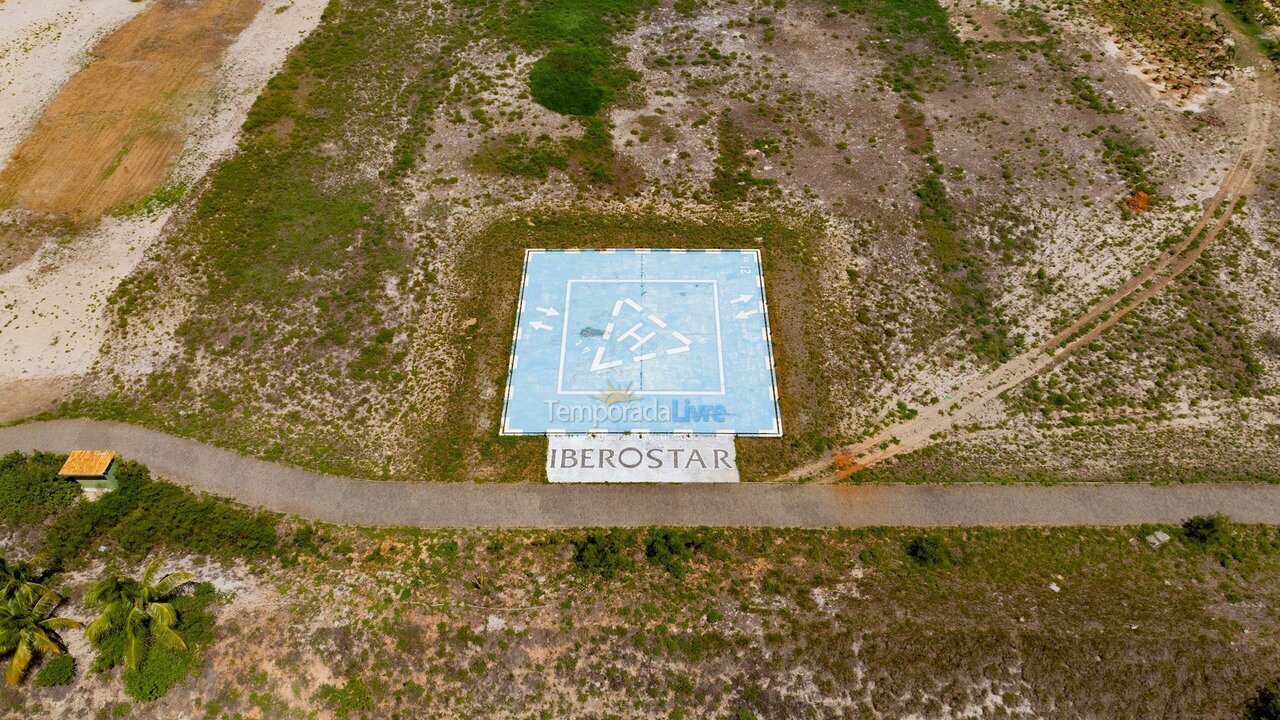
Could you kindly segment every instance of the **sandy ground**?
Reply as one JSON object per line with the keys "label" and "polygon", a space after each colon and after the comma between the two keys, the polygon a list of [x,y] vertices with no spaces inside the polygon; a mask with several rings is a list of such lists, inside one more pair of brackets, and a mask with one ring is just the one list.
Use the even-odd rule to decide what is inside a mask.
{"label": "sandy ground", "polygon": [[5,0],[0,6],[0,167],[7,163],[12,151],[34,126],[43,110],[69,78],[89,60],[88,52],[102,36],[148,7],[149,3],[126,0]]}
{"label": "sandy ground", "polygon": [[[21,394],[24,403],[35,406],[52,401],[64,386],[54,380],[74,378],[91,368],[99,353],[105,329],[103,310],[107,297],[133,269],[162,232],[172,211],[164,210],[153,215],[124,218],[109,217],[81,233],[44,244],[34,256],[0,276],[0,404]],[[218,159],[234,149],[236,136],[250,105],[270,76],[276,72],[289,51],[318,24],[326,0],[266,0],[262,10],[227,49],[218,66],[208,104],[194,106],[195,114],[183,120],[187,139],[170,175],[176,181],[189,183],[204,175]],[[73,10],[82,4],[75,0],[57,0],[56,4]],[[42,387],[48,396],[31,397]]]}
{"label": "sandy ground", "polygon": [[93,48],[91,62],[67,82],[43,114],[33,131],[20,143],[0,177],[0,204],[68,216],[77,223],[89,220],[121,204],[139,200],[161,183],[186,140],[185,118],[198,97],[213,85],[223,53],[260,10],[260,0],[205,0],[193,4],[179,0],[157,0],[149,8],[110,34]]}

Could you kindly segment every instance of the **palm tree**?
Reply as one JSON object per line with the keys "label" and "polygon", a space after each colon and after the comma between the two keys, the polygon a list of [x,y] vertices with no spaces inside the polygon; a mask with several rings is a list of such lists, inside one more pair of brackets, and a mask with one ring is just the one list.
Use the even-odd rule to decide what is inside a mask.
{"label": "palm tree", "polygon": [[177,614],[168,601],[180,587],[193,580],[193,574],[183,571],[170,573],[155,581],[156,576],[164,562],[163,558],[156,558],[148,563],[140,580],[113,575],[96,582],[85,594],[85,603],[100,610],[100,615],[86,627],[86,636],[92,643],[113,632],[123,631],[126,637],[125,664],[128,669],[137,670],[145,657],[149,641],[164,647],[181,650],[186,648],[185,643],[173,629],[177,621]]}
{"label": "palm tree", "polygon": [[33,602],[44,593],[50,591],[42,582],[43,578],[29,563],[21,562],[10,565],[4,558],[0,558],[0,601],[7,601],[23,595]]}
{"label": "palm tree", "polygon": [[0,655],[13,655],[5,671],[6,682],[11,686],[19,684],[36,653],[61,654],[67,652],[57,631],[81,627],[81,622],[72,619],[52,616],[54,610],[63,598],[47,589],[37,597],[33,592],[21,591],[14,597],[0,603]]}

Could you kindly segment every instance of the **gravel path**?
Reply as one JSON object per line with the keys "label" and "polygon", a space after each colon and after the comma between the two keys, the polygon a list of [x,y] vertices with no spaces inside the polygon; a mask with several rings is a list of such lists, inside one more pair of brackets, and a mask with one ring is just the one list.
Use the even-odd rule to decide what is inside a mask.
{"label": "gravel path", "polygon": [[1118,525],[1177,522],[1197,513],[1223,512],[1240,522],[1280,524],[1280,485],[1214,484],[1157,486],[1140,484],[1068,485],[851,486],[775,484],[633,486],[614,485],[486,484],[366,481],[321,474],[242,456],[224,449],[133,425],[80,419],[30,423],[0,429],[0,453],[18,450],[114,449],[123,456],[146,463],[157,475],[204,491],[229,496],[248,504],[328,522],[374,526],[535,527],[682,525],[808,527],[891,525],[920,526],[975,525]]}

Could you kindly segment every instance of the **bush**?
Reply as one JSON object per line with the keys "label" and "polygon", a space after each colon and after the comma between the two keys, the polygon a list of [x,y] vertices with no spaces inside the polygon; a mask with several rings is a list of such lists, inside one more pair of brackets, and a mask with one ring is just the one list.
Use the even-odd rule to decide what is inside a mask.
{"label": "bush", "polygon": [[125,691],[131,697],[140,701],[152,701],[160,698],[176,685],[182,682],[198,664],[190,652],[156,646],[149,650],[146,659],[136,671],[127,671],[124,675]]}
{"label": "bush", "polygon": [[64,455],[36,452],[28,457],[16,451],[0,457],[0,522],[7,525],[22,525],[37,524],[71,506],[80,492],[78,484],[71,480],[60,478],[57,473],[65,459]]}
{"label": "bush", "polygon": [[561,114],[587,116],[593,115],[611,98],[611,90],[606,79],[610,62],[608,55],[600,49],[576,46],[556,48],[536,62],[531,69],[529,79],[530,90],[534,100],[545,107]]}
{"label": "bush", "polygon": [[1229,519],[1224,515],[1220,513],[1211,515],[1201,515],[1188,518],[1182,525],[1184,535],[1189,539],[1201,544],[1213,544],[1225,538],[1229,527]]}
{"label": "bush", "polygon": [[675,577],[682,578],[686,571],[682,561],[691,557],[694,551],[702,547],[703,541],[690,532],[684,530],[655,528],[649,531],[645,543],[645,553],[650,563],[662,566]]}
{"label": "bush", "polygon": [[618,529],[614,529],[607,532],[590,532],[581,539],[573,541],[575,551],[573,561],[578,568],[610,579],[619,571],[625,569],[626,563],[623,552],[630,539],[629,535]]}
{"label": "bush", "polygon": [[907,555],[921,565],[931,567],[942,565],[950,560],[950,553],[941,539],[934,535],[927,534],[916,537],[909,542],[906,549]]}
{"label": "bush", "polygon": [[1260,689],[1256,697],[1249,702],[1245,714],[1246,720],[1280,720],[1280,680],[1276,680]]}
{"label": "bush", "polygon": [[317,698],[323,700],[333,708],[336,716],[342,720],[347,720],[353,711],[365,711],[373,709],[373,703],[372,698],[366,686],[360,677],[352,675],[343,687],[337,687],[329,685],[322,685],[317,694]]}
{"label": "bush", "polygon": [[54,656],[45,662],[35,676],[34,681],[37,686],[44,687],[64,686],[70,683],[75,676],[75,661],[73,657],[64,654]]}
{"label": "bush", "polygon": [[127,556],[140,557],[163,545],[189,552],[218,556],[264,556],[273,551],[276,543],[275,520],[269,513],[243,509],[221,499],[199,496],[171,483],[152,480],[146,467],[136,462],[123,462],[117,469],[118,489],[105,495],[95,502],[78,504],[57,518],[47,534],[44,552],[50,565],[58,565],[83,553],[106,538],[114,541]]}

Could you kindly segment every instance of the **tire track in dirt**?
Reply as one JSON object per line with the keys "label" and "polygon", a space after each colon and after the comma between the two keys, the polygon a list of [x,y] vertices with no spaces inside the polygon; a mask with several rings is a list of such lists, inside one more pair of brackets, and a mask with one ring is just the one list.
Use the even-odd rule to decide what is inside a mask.
{"label": "tire track in dirt", "polygon": [[[92,49],[92,61],[66,83],[28,136],[17,147],[0,177],[0,207],[16,207],[80,223],[95,219],[116,206],[143,198],[161,183],[186,142],[188,109],[211,90],[224,52],[261,9],[261,0],[159,0],[106,37]],[[10,257],[11,265],[26,258]],[[26,247],[27,256],[37,248]]]}
{"label": "tire track in dirt", "polygon": [[931,445],[962,422],[982,419],[1002,393],[1037,374],[1060,363],[1093,340],[1189,269],[1227,226],[1238,204],[1251,186],[1254,168],[1264,160],[1270,139],[1275,81],[1269,63],[1257,56],[1253,64],[1260,69],[1249,111],[1250,115],[1242,152],[1195,224],[1176,245],[1049,340],[972,381],[934,403],[919,409],[915,418],[885,427],[864,441],[826,454],[819,460],[800,466],[776,479],[793,481],[814,478],[821,482],[836,481],[899,454]]}

